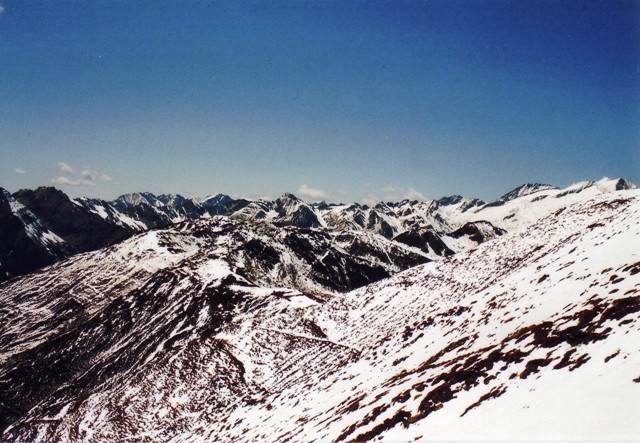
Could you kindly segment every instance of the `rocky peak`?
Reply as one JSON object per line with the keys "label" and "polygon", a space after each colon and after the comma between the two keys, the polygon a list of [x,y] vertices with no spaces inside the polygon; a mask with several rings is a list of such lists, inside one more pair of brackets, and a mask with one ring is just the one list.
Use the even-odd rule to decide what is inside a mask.
{"label": "rocky peak", "polygon": [[558,187],[546,184],[534,183],[526,183],[505,194],[496,200],[485,205],[485,207],[489,207],[500,206],[508,202],[517,198],[543,191],[552,190],[558,190]]}
{"label": "rocky peak", "polygon": [[628,179],[623,178],[619,178],[616,184],[615,188],[617,191],[622,190],[637,189],[637,185]]}

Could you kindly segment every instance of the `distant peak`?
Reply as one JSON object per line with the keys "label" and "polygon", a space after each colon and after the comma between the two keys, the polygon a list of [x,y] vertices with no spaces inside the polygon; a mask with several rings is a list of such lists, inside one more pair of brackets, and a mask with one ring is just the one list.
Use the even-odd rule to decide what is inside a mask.
{"label": "distant peak", "polygon": [[233,199],[228,195],[219,193],[214,195],[209,196],[200,201],[204,206],[214,206],[223,205],[227,203]]}
{"label": "distant peak", "polygon": [[312,206],[313,207],[317,209],[322,210],[329,208],[329,205],[323,200],[321,200],[321,201],[313,203]]}
{"label": "distant peak", "polygon": [[512,191],[505,195],[512,196],[512,198],[518,197],[531,194],[545,190],[556,190],[560,188],[552,185],[547,184],[535,183],[526,183],[516,188]]}
{"label": "distant peak", "polygon": [[54,187],[50,186],[40,186],[33,191],[33,192],[38,195],[61,195],[59,194],[67,195],[64,192]]}
{"label": "distant peak", "polygon": [[447,206],[456,204],[460,202],[463,198],[462,196],[455,194],[457,195],[446,196],[436,200],[437,205],[440,206]]}
{"label": "distant peak", "polygon": [[287,199],[291,200],[300,201],[300,200],[298,197],[291,193],[285,193],[279,198],[282,199]]}
{"label": "distant peak", "polygon": [[138,204],[145,203],[149,204],[153,206],[157,202],[159,202],[158,198],[153,194],[149,192],[139,192],[135,193],[131,193],[122,195],[115,200],[120,201],[129,204]]}
{"label": "distant peak", "polygon": [[396,203],[388,203],[388,206],[393,206],[391,207],[400,206],[407,206],[405,205],[413,206],[417,205],[421,202],[420,201],[415,199],[404,199]]}
{"label": "distant peak", "polygon": [[547,184],[535,183],[526,183],[519,186],[508,193],[503,195],[498,199],[492,202],[487,204],[486,207],[496,206],[500,206],[508,202],[517,198],[529,195],[543,191],[552,190],[558,190],[559,188],[555,186]]}
{"label": "distant peak", "polygon": [[616,183],[616,191],[633,189],[637,189],[637,185],[630,180],[625,178],[619,178],[617,182]]}

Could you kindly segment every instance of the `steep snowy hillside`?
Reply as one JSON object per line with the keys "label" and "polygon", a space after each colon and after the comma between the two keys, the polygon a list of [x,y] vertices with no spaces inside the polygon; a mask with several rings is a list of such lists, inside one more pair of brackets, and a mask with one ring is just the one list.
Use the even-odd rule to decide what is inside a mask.
{"label": "steep snowy hillside", "polygon": [[309,205],[290,193],[286,193],[274,201],[259,200],[250,202],[238,210],[228,214],[231,218],[243,220],[263,220],[274,224],[278,226],[296,226],[302,228],[313,228],[323,226],[315,210]]}
{"label": "steep snowy hillside", "polygon": [[403,228],[407,229],[429,227],[441,233],[448,233],[460,227],[461,225],[461,218],[468,212],[478,208],[484,204],[481,200],[454,195],[436,200],[424,202],[412,201],[405,200],[399,203],[389,203],[387,204],[393,211],[394,216],[398,219]]}
{"label": "steep snowy hillside", "polygon": [[335,229],[346,230],[366,230],[380,234],[388,238],[392,238],[403,231],[402,224],[391,215],[391,211],[385,204],[380,204],[372,208],[355,203],[346,205],[327,205],[321,209],[321,217],[325,224]]}
{"label": "steep snowy hillside", "polygon": [[[344,238],[330,231],[281,228],[266,224],[253,228],[223,218],[183,223],[166,230],[149,232],[97,252],[79,255],[33,275],[0,285],[0,399],[3,441],[314,441],[524,439],[640,439],[640,385],[640,192],[605,193],[548,214],[526,230],[502,235],[467,252],[422,265],[343,295],[330,290],[319,276],[335,282],[345,263],[366,255],[365,261],[381,268],[395,266],[374,246],[387,240],[379,236]],[[327,257],[321,253],[327,243],[339,243]]]}
{"label": "steep snowy hillside", "polygon": [[51,187],[40,187],[35,190],[20,190],[14,194],[15,199],[37,216],[46,227],[79,251],[85,251],[94,250],[127,237],[141,228],[136,227],[135,223],[120,214],[106,203],[100,206],[100,201],[86,199],[72,200],[61,191]]}
{"label": "steep snowy hillside", "polygon": [[147,228],[163,227],[172,223],[184,220],[184,216],[180,214],[172,207],[166,204],[158,197],[148,192],[142,192],[140,193],[126,194],[119,197],[110,204],[118,210],[118,211],[133,219],[138,221]]}
{"label": "steep snowy hillside", "polygon": [[20,203],[5,189],[0,188],[0,282],[15,276],[23,274],[53,263],[74,253],[75,249],[57,235],[46,228],[40,219]]}
{"label": "steep snowy hillside", "polygon": [[480,244],[505,234],[507,231],[496,227],[488,221],[474,221],[468,223],[443,237],[443,239],[446,243],[453,251],[458,252],[466,251],[476,247]]}
{"label": "steep snowy hillside", "polygon": [[141,221],[132,218],[115,208],[115,206],[111,203],[103,200],[92,198],[83,197],[72,200],[74,204],[98,216],[111,225],[120,227],[131,232],[139,232],[147,229],[147,226]]}
{"label": "steep snowy hillside", "polygon": [[547,185],[524,185],[519,187],[495,201],[485,205],[478,209],[467,213],[458,219],[465,222],[484,220],[490,222],[497,227],[504,229],[510,232],[523,229],[537,220],[571,204],[591,198],[598,195],[616,192],[622,190],[636,189],[636,185],[625,179],[610,179],[606,177],[598,181],[590,181],[580,182],[563,189]]}

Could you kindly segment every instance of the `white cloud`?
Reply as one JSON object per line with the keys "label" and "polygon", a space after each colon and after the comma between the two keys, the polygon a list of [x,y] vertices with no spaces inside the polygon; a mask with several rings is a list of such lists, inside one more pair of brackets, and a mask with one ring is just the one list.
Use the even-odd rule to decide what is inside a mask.
{"label": "white cloud", "polygon": [[5,10],[5,9],[1,4],[0,6],[0,14],[2,14]]}
{"label": "white cloud", "polygon": [[429,199],[423,194],[413,188],[409,188],[404,191],[400,188],[399,188],[390,185],[380,188],[380,191],[384,193],[383,195],[376,193],[371,193],[367,195],[362,199],[362,203],[372,207],[379,202],[397,202],[403,200],[408,200],[429,201]]}
{"label": "white cloud", "polygon": [[395,187],[396,186],[388,185],[381,188],[379,190],[385,193],[396,193],[401,190],[400,189]]}
{"label": "white cloud", "polygon": [[312,188],[306,185],[307,184],[302,184],[297,191],[297,194],[302,197],[304,197],[315,200],[326,200],[330,199],[330,194],[325,191],[321,189]]}
{"label": "white cloud", "polygon": [[95,180],[95,176],[94,172],[89,170],[90,169],[83,169],[81,173],[81,175],[84,179],[93,181]]}
{"label": "white cloud", "polygon": [[[23,169],[23,168],[18,167],[13,171],[17,174],[27,174],[27,170]],[[0,7],[1,9],[1,5]]]}
{"label": "white cloud", "polygon": [[92,168],[88,165],[83,165],[79,173],[77,175],[71,166],[65,162],[59,162],[58,165],[60,175],[50,181],[56,185],[86,187],[93,187],[98,185],[102,182],[107,182],[119,186],[120,182],[115,180],[110,176],[105,173]]}
{"label": "white cloud", "polygon": [[380,199],[370,194],[369,194],[361,200],[362,203],[369,206],[374,206],[380,202]]}
{"label": "white cloud", "polygon": [[412,188],[409,188],[403,195],[403,199],[413,200],[424,201],[428,201],[429,199],[420,192]]}
{"label": "white cloud", "polygon": [[110,182],[113,181],[112,177],[100,171],[91,168],[87,166],[84,166],[82,172],[81,170],[81,175],[84,179],[89,180],[94,182],[99,180],[100,181]]}
{"label": "white cloud", "polygon": [[59,162],[58,164],[60,173],[68,175],[70,175],[74,174],[73,168],[68,164],[64,162]]}
{"label": "white cloud", "polygon": [[84,179],[74,180],[69,178],[65,176],[60,176],[51,180],[52,183],[60,185],[75,186],[81,186],[88,187],[95,186],[95,183],[92,181]]}
{"label": "white cloud", "polygon": [[274,194],[269,193],[269,190],[264,193],[256,194],[252,193],[248,194],[232,193],[227,194],[234,199],[243,199],[251,201],[263,200],[270,201],[275,200]]}

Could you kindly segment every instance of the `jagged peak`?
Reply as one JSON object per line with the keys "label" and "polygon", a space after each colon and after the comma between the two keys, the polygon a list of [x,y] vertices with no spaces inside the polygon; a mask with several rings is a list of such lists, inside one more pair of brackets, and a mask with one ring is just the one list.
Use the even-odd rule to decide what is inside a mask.
{"label": "jagged peak", "polygon": [[383,201],[379,202],[374,206],[371,208],[374,209],[382,211],[389,211],[390,209],[390,204],[393,204],[389,202],[381,202]]}
{"label": "jagged peak", "polygon": [[320,210],[324,210],[329,208],[331,206],[324,200],[320,200],[322,201],[314,202],[312,205],[313,208]]}
{"label": "jagged peak", "polygon": [[500,198],[510,198],[510,199],[527,195],[546,190],[556,190],[560,188],[552,185],[547,184],[535,183],[525,183]]}
{"label": "jagged peak", "polygon": [[114,202],[120,202],[124,203],[128,205],[144,204],[148,204],[152,206],[157,206],[159,202],[162,206],[162,202],[153,193],[147,192],[138,192],[132,193],[124,194],[118,197]]}
{"label": "jagged peak", "polygon": [[157,199],[163,203],[166,204],[184,201],[188,199],[179,194],[162,194],[157,196]]}
{"label": "jagged peak", "polygon": [[219,205],[224,204],[232,200],[232,199],[229,195],[221,193],[217,193],[206,197],[202,199],[199,199],[199,203],[200,203],[206,206],[215,206]]}
{"label": "jagged peak", "polygon": [[447,206],[456,204],[463,200],[463,196],[456,194],[449,196],[444,196],[434,202],[437,206]]}
{"label": "jagged peak", "polygon": [[345,210],[352,211],[356,211],[369,209],[370,208],[366,205],[363,205],[355,202],[353,203],[344,205],[345,209]]}
{"label": "jagged peak", "polygon": [[505,194],[499,198],[485,205],[485,207],[500,206],[508,202],[517,198],[525,196],[544,191],[553,190],[557,190],[561,189],[552,185],[547,184],[535,183],[526,183],[517,187],[511,191]]}
{"label": "jagged peak", "polygon": [[595,187],[601,192],[605,193],[623,190],[637,189],[637,187],[631,180],[624,178],[614,178],[604,177],[597,181],[593,181],[593,180],[577,182],[563,189],[556,197],[559,198],[566,195],[578,193],[590,188]]}
{"label": "jagged peak", "polygon": [[622,190],[637,189],[637,185],[630,180],[626,178],[619,178],[616,183],[616,190]]}
{"label": "jagged peak", "polygon": [[302,200],[298,198],[298,197],[291,193],[286,192],[280,197],[276,200],[292,200],[298,202],[302,202]]}
{"label": "jagged peak", "polygon": [[47,196],[50,195],[63,196],[68,198],[66,194],[61,190],[55,187],[51,186],[40,186],[33,190],[29,189],[22,189],[13,194],[18,195],[30,194],[39,196],[43,195]]}

